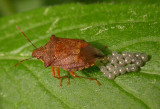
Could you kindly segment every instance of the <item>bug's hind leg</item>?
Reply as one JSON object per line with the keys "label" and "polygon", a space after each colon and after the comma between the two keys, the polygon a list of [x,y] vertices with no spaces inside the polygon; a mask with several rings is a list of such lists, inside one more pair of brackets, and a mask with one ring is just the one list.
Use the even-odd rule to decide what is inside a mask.
{"label": "bug's hind leg", "polygon": [[96,79],[92,78],[83,77],[75,75],[74,72],[70,71],[68,72],[74,77],[87,79],[95,81],[99,86],[101,85]]}
{"label": "bug's hind leg", "polygon": [[67,85],[69,85],[69,77],[68,76],[64,76],[60,77],[60,69],[57,67],[56,71],[57,69],[57,76],[55,76],[55,71],[53,66],[51,67],[52,71],[52,75],[55,79],[56,78],[60,80],[60,88],[62,86],[62,82],[61,78],[67,78]]}

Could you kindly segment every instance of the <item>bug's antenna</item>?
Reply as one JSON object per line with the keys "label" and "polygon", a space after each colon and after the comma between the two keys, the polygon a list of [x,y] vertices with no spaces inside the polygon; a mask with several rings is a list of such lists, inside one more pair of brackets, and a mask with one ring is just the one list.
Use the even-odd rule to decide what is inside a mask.
{"label": "bug's antenna", "polygon": [[29,58],[28,58],[21,61],[14,65],[14,67],[15,67],[24,61],[32,59],[33,57]]}
{"label": "bug's antenna", "polygon": [[24,33],[25,32],[22,32],[20,28],[16,25],[17,29],[21,32],[26,39],[37,49],[37,48],[28,38]]}

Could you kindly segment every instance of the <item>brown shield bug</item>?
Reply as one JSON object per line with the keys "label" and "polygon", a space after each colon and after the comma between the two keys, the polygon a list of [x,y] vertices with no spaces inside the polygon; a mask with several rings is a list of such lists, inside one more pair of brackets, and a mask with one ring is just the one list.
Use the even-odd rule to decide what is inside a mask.
{"label": "brown shield bug", "polygon": [[[52,72],[53,77],[59,79],[60,81],[60,86],[62,85],[61,80],[63,78],[68,78],[67,82],[69,85],[69,77],[67,76],[60,76],[60,69],[58,68],[61,68],[67,71],[74,77],[83,78],[95,81],[100,87],[100,84],[96,79],[92,78],[83,77],[75,75],[74,72],[75,71],[81,70],[89,67],[94,65],[97,59],[103,59],[104,57],[104,55],[99,49],[95,48],[85,41],[84,40],[74,39],[63,38],[59,38],[54,35],[51,36],[50,40],[45,46],[38,48],[33,44],[21,30],[18,26],[17,27],[25,37],[25,38],[37,49],[33,50],[32,57],[32,58],[24,59],[15,65],[16,66],[26,60],[28,60],[34,58],[36,58],[42,61],[43,62],[45,67],[47,67],[51,66]],[[55,76],[55,75],[55,68],[56,66],[57,76]]]}

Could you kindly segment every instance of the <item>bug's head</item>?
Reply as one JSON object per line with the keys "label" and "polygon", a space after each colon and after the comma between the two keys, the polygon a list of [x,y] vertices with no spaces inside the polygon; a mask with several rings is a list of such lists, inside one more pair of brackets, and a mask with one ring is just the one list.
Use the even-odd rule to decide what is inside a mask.
{"label": "bug's head", "polygon": [[45,48],[41,47],[36,49],[32,52],[32,57],[34,57],[38,59],[41,59],[41,61],[44,55],[44,49]]}

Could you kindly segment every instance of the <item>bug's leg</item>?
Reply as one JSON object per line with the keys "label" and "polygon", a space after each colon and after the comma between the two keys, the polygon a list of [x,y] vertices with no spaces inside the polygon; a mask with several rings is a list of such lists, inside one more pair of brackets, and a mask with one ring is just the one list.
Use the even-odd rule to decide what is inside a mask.
{"label": "bug's leg", "polygon": [[57,69],[57,76],[60,81],[60,88],[62,85],[62,81],[60,77],[60,70],[57,66],[56,71]]}
{"label": "bug's leg", "polygon": [[61,78],[68,78],[67,80],[67,84],[69,84],[69,78],[68,76],[64,76],[60,77],[60,71],[58,67],[57,68],[57,76],[55,76],[55,71],[53,66],[51,66],[52,71],[52,75],[55,79],[56,78],[60,80],[60,86],[62,86]]}
{"label": "bug's leg", "polygon": [[68,72],[74,77],[82,78],[92,80],[96,82],[99,86],[101,85],[96,79],[92,78],[83,77],[75,75],[74,72],[70,71]]}
{"label": "bug's leg", "polygon": [[67,85],[69,85],[69,77],[68,76],[64,76],[60,77],[60,70],[58,66],[57,68],[57,75],[60,80],[60,86],[62,86],[62,83],[61,78],[67,78]]}

